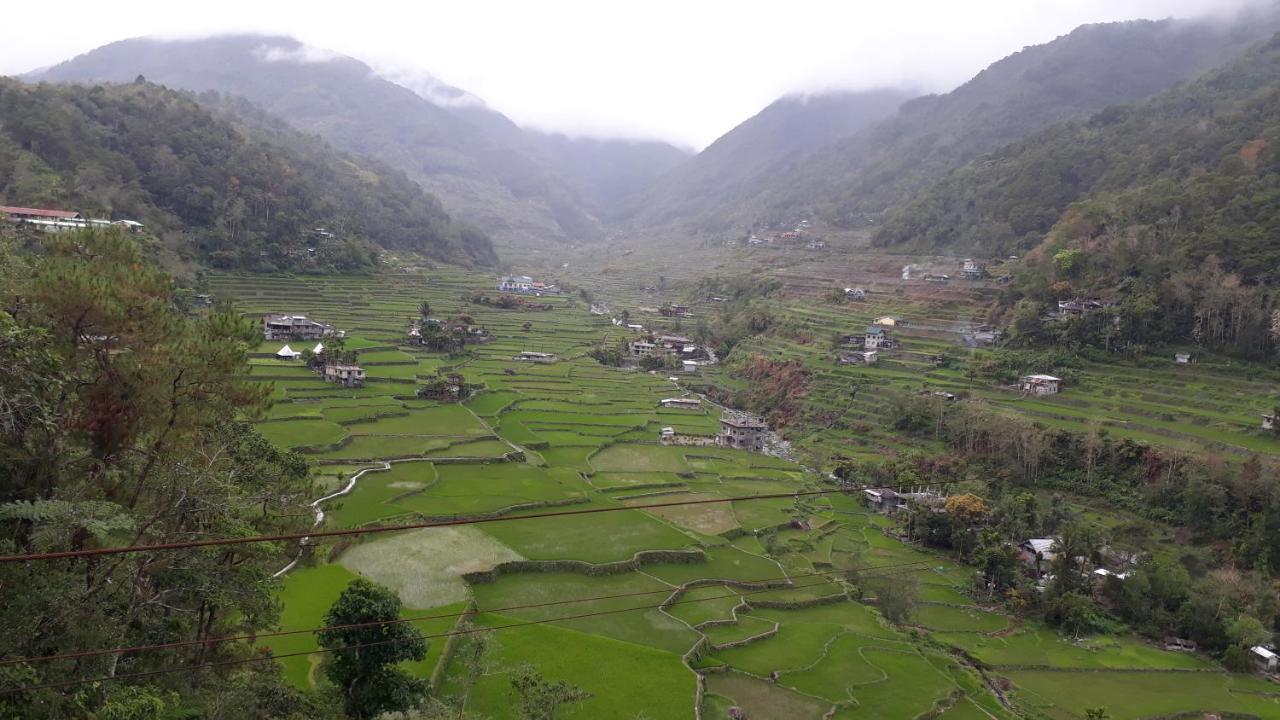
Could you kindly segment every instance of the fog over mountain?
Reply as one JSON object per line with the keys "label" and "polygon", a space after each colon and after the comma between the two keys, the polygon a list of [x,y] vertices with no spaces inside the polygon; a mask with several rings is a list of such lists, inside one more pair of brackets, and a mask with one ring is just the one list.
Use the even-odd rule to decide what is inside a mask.
{"label": "fog over mountain", "polygon": [[45,67],[119,39],[143,36],[190,40],[220,34],[282,34],[362,60],[397,82],[407,74],[427,73],[478,97],[522,126],[575,135],[662,139],[681,146],[704,147],[776,99],[792,93],[866,89],[898,85],[934,92],[950,91],[989,64],[1024,47],[1044,43],[1087,23],[1231,13],[1247,0],[1075,0],[1068,2],[993,0],[979,5],[936,0],[868,4],[802,0],[784,5],[709,0],[693,4],[656,0],[639,11],[625,3],[593,4],[566,0],[529,4],[494,1],[420,6],[376,0],[352,6],[324,0],[304,5],[227,0],[216,4],[175,6],[140,0],[108,4],[64,0],[6,8],[6,21],[13,27],[43,27],[49,13],[76,18],[53,32],[9,33],[0,54],[0,74],[18,74]]}

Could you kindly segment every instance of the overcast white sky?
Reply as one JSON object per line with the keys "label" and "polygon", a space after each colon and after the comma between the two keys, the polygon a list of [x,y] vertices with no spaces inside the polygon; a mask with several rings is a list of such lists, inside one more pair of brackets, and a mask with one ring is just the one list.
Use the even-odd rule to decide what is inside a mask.
{"label": "overcast white sky", "polygon": [[7,2],[0,52],[0,74],[16,74],[54,63],[115,40],[144,35],[171,37],[247,31],[290,34],[308,43],[350,54],[376,66],[420,69],[474,93],[521,124],[577,134],[660,138],[700,148],[786,92],[901,84],[937,91],[947,91],[990,63],[1025,46],[1046,42],[1083,23],[1226,12],[1243,4],[1243,0],[777,0],[452,0],[445,2],[222,0],[196,3],[168,0]]}

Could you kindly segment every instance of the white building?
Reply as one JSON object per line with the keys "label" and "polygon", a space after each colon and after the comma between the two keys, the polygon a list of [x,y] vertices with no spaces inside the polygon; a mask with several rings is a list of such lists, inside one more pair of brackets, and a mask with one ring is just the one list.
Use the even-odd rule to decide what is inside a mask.
{"label": "white building", "polygon": [[1280,663],[1280,656],[1275,652],[1269,648],[1262,646],[1255,646],[1250,649],[1250,657],[1258,668],[1265,672],[1276,672]]}
{"label": "white building", "polygon": [[556,355],[551,353],[528,351],[523,351],[513,357],[513,360],[521,361],[545,363],[550,363],[556,361]]}
{"label": "white building", "polygon": [[299,357],[302,353],[295,351],[287,344],[275,353],[278,358],[291,360]]}
{"label": "white building", "polygon": [[506,292],[529,293],[534,291],[534,281],[530,276],[522,275],[505,275],[500,278],[497,288],[499,291]]}

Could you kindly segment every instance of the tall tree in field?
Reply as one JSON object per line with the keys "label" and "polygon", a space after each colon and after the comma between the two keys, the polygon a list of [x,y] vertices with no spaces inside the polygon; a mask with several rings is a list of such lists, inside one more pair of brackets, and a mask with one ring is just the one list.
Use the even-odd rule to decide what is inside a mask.
{"label": "tall tree in field", "polygon": [[560,708],[565,705],[582,701],[592,697],[591,693],[563,681],[550,682],[534,669],[525,669],[512,680],[512,687],[518,699],[518,708],[520,720],[555,720]]}
{"label": "tall tree in field", "polygon": [[319,645],[331,651],[324,667],[325,674],[341,692],[348,716],[360,719],[371,718],[387,711],[405,710],[417,704],[426,694],[426,683],[395,667],[398,662],[424,659],[428,645],[418,630],[407,624],[395,622],[400,616],[401,602],[393,591],[360,577],[350,583],[325,616],[325,625],[332,627],[317,633]]}

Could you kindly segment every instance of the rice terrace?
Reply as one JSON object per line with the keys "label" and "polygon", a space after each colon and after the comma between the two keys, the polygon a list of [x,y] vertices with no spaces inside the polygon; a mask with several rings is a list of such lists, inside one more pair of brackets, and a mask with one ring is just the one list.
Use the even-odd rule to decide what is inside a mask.
{"label": "rice terrace", "polygon": [[0,720],[1280,720],[1280,0],[1021,0],[757,3],[405,2],[148,3],[53,0],[7,5],[0,54]]}
{"label": "rice terrace", "polygon": [[[686,393],[665,375],[606,368],[586,355],[591,348],[623,339],[620,328],[566,296],[547,296],[550,311],[524,312],[470,303],[468,297],[491,286],[492,277],[452,272],[327,278],[215,275],[210,290],[252,316],[287,309],[342,327],[368,376],[362,388],[334,387],[298,364],[275,357],[283,343],[267,342],[255,350],[251,376],[272,384],[276,404],[258,426],[272,441],[301,451],[311,460],[320,495],[340,488],[366,468],[350,492],[324,503],[324,528],[364,527],[463,518],[539,514],[539,518],[378,534],[314,544],[305,562],[282,578],[283,627],[314,627],[351,577],[364,576],[396,590],[412,623],[432,640],[425,660],[411,665],[442,696],[488,717],[515,717],[507,693],[509,676],[525,664],[584,689],[591,697],[565,709],[564,717],[725,717],[732,707],[750,717],[1074,718],[1098,704],[1118,718],[1152,717],[1208,708],[1265,718],[1280,712],[1280,696],[1267,681],[1226,672],[1211,662],[1120,636],[1075,640],[973,598],[970,568],[901,540],[853,493],[630,510],[633,505],[831,489],[830,480],[785,459],[728,448],[670,446],[656,442],[664,426],[689,434],[714,435],[719,407],[707,402],[695,410],[663,408],[660,400]],[[405,333],[424,301],[440,316],[469,315],[492,339],[450,356],[405,344]],[[874,597],[877,577],[908,577],[919,586],[918,607],[903,625],[885,620]],[[417,384],[453,372],[483,389],[461,405],[416,398]],[[319,656],[296,655],[283,661],[290,683],[313,686]],[[316,648],[314,637],[295,636],[270,643],[277,655]],[[549,511],[615,507],[618,512],[553,517]],[[525,350],[555,354],[552,364],[513,360]],[[483,643],[480,662],[468,645]]]}

